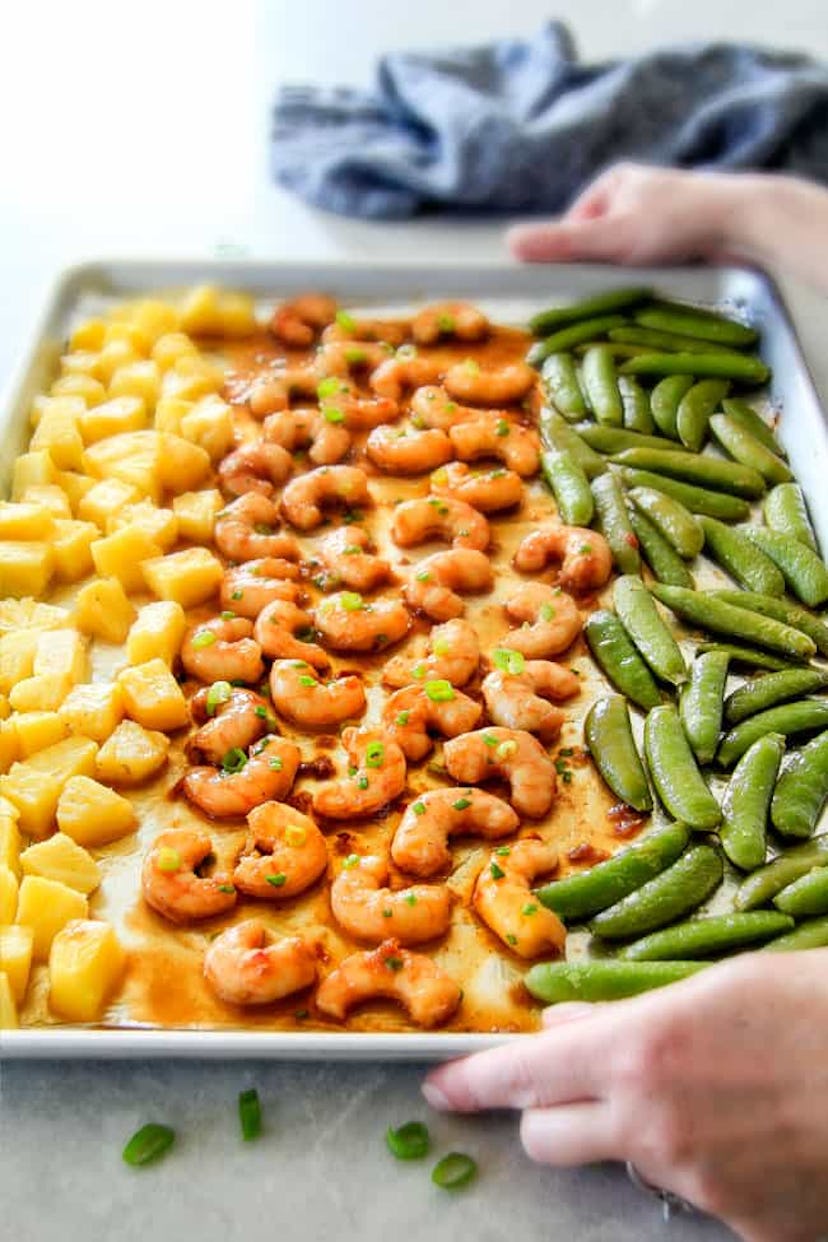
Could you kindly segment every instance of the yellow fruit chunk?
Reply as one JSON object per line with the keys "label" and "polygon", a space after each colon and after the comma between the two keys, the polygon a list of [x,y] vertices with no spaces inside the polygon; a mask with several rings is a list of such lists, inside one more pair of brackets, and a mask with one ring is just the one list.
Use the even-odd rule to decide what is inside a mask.
{"label": "yellow fruit chunk", "polygon": [[[30,447],[31,451],[46,450],[57,468],[61,470],[71,470],[79,468],[82,462],[84,446],[78,423],[77,411],[70,409],[51,409],[42,413],[31,440]],[[50,402],[58,403],[62,402],[86,410],[81,398],[69,397],[45,399]]]}
{"label": "yellow fruit chunk", "polygon": [[94,1022],[102,1016],[122,977],[125,964],[125,954],[112,927],[103,921],[77,920],[67,924],[53,939],[49,960],[50,989],[49,1002],[51,1009],[62,1017],[74,1022]]}
{"label": "yellow fruit chunk", "polygon": [[32,675],[36,649],[39,635],[37,631],[20,629],[0,635],[0,693],[7,694],[20,681]]}
{"label": "yellow fruit chunk", "polygon": [[118,578],[98,578],[82,587],[76,598],[74,619],[78,627],[83,633],[100,638],[108,642],[119,644],[124,641],[136,614],[135,607],[128,598]]}
{"label": "yellow fruit chunk", "polygon": [[16,874],[8,867],[0,866],[0,925],[11,924],[14,920],[18,904],[18,882]]}
{"label": "yellow fruit chunk", "polygon": [[19,827],[23,833],[38,840],[48,835],[54,826],[56,808],[61,791],[70,778],[80,775],[91,776],[95,769],[95,759],[98,748],[95,742],[86,738],[71,736],[19,762],[15,763],[7,774],[0,777],[0,793],[15,805],[19,813]]}
{"label": "yellow fruit chunk", "polygon": [[163,551],[168,551],[178,540],[178,520],[172,509],[156,506],[151,500],[146,499],[134,504],[129,504],[107,522],[107,533],[112,533],[117,530],[127,526],[141,531]]}
{"label": "yellow fruit chunk", "polygon": [[178,654],[186,629],[186,617],[181,605],[173,601],[160,600],[142,607],[129,632],[126,645],[127,657],[131,665],[139,665],[159,657],[169,667]]}
{"label": "yellow fruit chunk", "polygon": [[97,863],[85,849],[64,833],[58,832],[46,840],[31,846],[20,855],[20,865],[25,875],[36,875],[59,882],[87,896],[101,884],[101,873]]}
{"label": "yellow fruit chunk", "polygon": [[137,823],[137,817],[130,801],[93,779],[80,774],[67,781],[58,799],[56,816],[59,829],[79,845],[95,848],[105,845],[133,831]]}
{"label": "yellow fruit chunk", "polygon": [[[115,394],[110,386],[111,399],[84,411],[78,418],[78,426],[85,444],[92,444],[119,433],[140,430],[148,425],[147,401],[138,393]],[[134,365],[147,366],[154,366],[150,363],[140,363]]]}
{"label": "yellow fruit chunk", "polygon": [[53,745],[67,736],[69,730],[66,723],[57,712],[53,711],[16,712],[9,722],[16,735],[18,757],[24,760],[41,750]]}
{"label": "yellow fruit chunk", "polygon": [[43,961],[48,959],[53,938],[71,919],[86,919],[88,912],[87,900],[83,895],[61,883],[38,876],[25,876],[20,886],[16,922],[33,930],[33,957],[35,961]]}
{"label": "yellow fruit chunk", "polygon": [[40,602],[31,598],[25,598],[18,600],[0,599],[0,636],[14,631],[28,629],[40,631],[51,630],[65,627],[70,619],[69,609]]}
{"label": "yellow fruit chunk", "polygon": [[180,434],[182,418],[194,408],[194,402],[174,397],[163,397],[157,402],[153,418],[153,426],[160,432],[168,432]]}
{"label": "yellow fruit chunk", "polygon": [[52,548],[54,556],[55,575],[60,581],[75,582],[89,575],[93,568],[91,544],[99,535],[99,531],[95,523],[68,519],[58,519],[56,523],[56,531],[52,541]]}
{"label": "yellow fruit chunk", "polygon": [[165,334],[177,331],[181,319],[175,307],[158,299],[141,299],[128,306],[129,321],[143,334],[146,339],[154,343]]}
{"label": "yellow fruit chunk", "polygon": [[5,972],[0,971],[0,1031],[17,1029],[19,1025],[17,1010],[9,978]]}
{"label": "yellow fruit chunk", "polygon": [[109,337],[98,355],[95,371],[95,376],[108,386],[112,377],[118,369],[140,360],[140,350],[135,347],[138,342],[125,339],[111,339],[111,328],[106,332]]}
{"label": "yellow fruit chunk", "polygon": [[253,299],[248,295],[223,291],[211,285],[202,285],[191,289],[180,306],[181,324],[184,330],[195,335],[219,335],[237,337],[248,336],[257,329]]}
{"label": "yellow fruit chunk", "polygon": [[18,597],[44,595],[52,576],[54,565],[54,556],[51,548],[46,542],[22,542],[0,541],[0,595]]}
{"label": "yellow fruit chunk", "polygon": [[110,470],[111,475],[120,479],[138,489],[142,497],[147,497],[156,505],[161,503],[163,489],[158,474],[158,464],[153,455],[149,453],[131,460],[124,460],[114,464]]}
{"label": "yellow fruit chunk", "polygon": [[33,665],[33,675],[44,676],[68,677],[73,685],[86,679],[88,667],[88,641],[75,627],[55,630],[39,635]]}
{"label": "yellow fruit chunk", "polygon": [[164,373],[161,392],[163,398],[176,398],[193,402],[204,396],[220,392],[224,382],[223,371],[199,356],[186,355],[177,359],[172,367]]}
{"label": "yellow fruit chunk", "polygon": [[0,772],[7,772],[11,766],[19,757],[17,734],[9,718],[0,722]]}
{"label": "yellow fruit chunk", "polygon": [[162,453],[159,468],[159,478],[164,487],[175,494],[191,490],[198,486],[210,472],[211,462],[208,453],[202,448],[179,435],[171,433],[161,433]]}
{"label": "yellow fruit chunk", "polygon": [[181,417],[179,425],[181,435],[204,449],[214,463],[224,457],[234,445],[234,432],[232,407],[218,396],[211,394],[200,399]]}
{"label": "yellow fruit chunk", "polygon": [[180,538],[202,545],[212,542],[216,516],[224,506],[223,497],[217,489],[206,489],[200,491],[188,492],[174,498],[173,509],[178,519]]}
{"label": "yellow fruit chunk", "polygon": [[[134,359],[141,360],[149,351],[151,343],[144,332],[126,316],[115,314],[110,317],[111,321],[106,328],[104,338],[103,349],[116,342],[126,359],[125,345],[132,352]],[[132,364],[128,359],[122,365],[127,366]]]}
{"label": "yellow fruit chunk", "polygon": [[[0,814],[0,866],[8,867],[13,873],[19,877],[20,869],[21,836],[17,823],[18,808],[14,807],[14,815]],[[3,799],[1,801],[7,805],[12,806]]]}
{"label": "yellow fruit chunk", "polygon": [[31,928],[13,924],[9,926],[0,926],[0,971],[7,976],[14,999],[18,1005],[22,1004],[27,989],[32,960],[33,940],[33,932]]}
{"label": "yellow fruit chunk", "polygon": [[168,731],[180,728],[189,722],[189,709],[181,689],[166,664],[158,657],[141,664],[125,669],[117,677],[123,691],[126,713],[134,720],[149,729]]}
{"label": "yellow fruit chunk", "polygon": [[67,696],[59,709],[59,717],[68,733],[87,737],[101,743],[105,741],[120,723],[124,716],[123,694],[120,686],[115,682],[77,684]]}
{"label": "yellow fruit chunk", "polygon": [[100,355],[97,350],[76,350],[62,356],[60,360],[61,375],[65,376],[70,375],[87,375],[99,379],[99,367]]}
{"label": "yellow fruit chunk", "polygon": [[141,495],[138,489],[119,479],[108,478],[94,484],[78,503],[78,514],[80,518],[93,522],[103,531],[107,529],[108,522],[127,506],[140,501]]}
{"label": "yellow fruit chunk", "polygon": [[161,434],[154,430],[140,430],[113,435],[90,446],[84,454],[84,464],[88,473],[99,478],[111,477],[114,468],[121,463],[139,460],[147,462],[155,468],[159,465],[162,448]]}
{"label": "yellow fruit chunk", "polygon": [[92,557],[98,573],[103,577],[114,577],[118,579],[127,593],[145,590],[145,583],[141,568],[142,562],[154,559],[160,555],[162,549],[140,527],[123,527],[109,535],[94,541],[91,546]]}
{"label": "yellow fruit chunk", "polygon": [[[74,426],[78,417],[86,410],[86,402],[79,395],[39,395],[34,398],[31,414],[31,422],[36,427],[40,427],[44,420],[53,419],[58,434],[63,426]],[[32,447],[49,451],[49,443],[36,444],[33,436]]]}
{"label": "yellow fruit chunk", "polygon": [[207,548],[195,547],[145,561],[141,567],[147,585],[158,598],[177,601],[185,610],[210,600],[216,593],[222,580],[224,569],[222,564]]}
{"label": "yellow fruit chunk", "polygon": [[[9,695],[9,702],[16,712],[52,712],[57,710],[71,689],[72,681],[68,676],[55,676],[51,674],[43,674],[24,679],[13,688]],[[4,725],[11,723],[7,720]]]}
{"label": "yellow fruit chunk", "polygon": [[79,373],[65,375],[56,380],[51,387],[50,394],[56,396],[76,396],[81,398],[87,408],[103,402],[106,398],[106,391],[100,381],[89,375]]}
{"label": "yellow fruit chunk", "polygon": [[11,713],[11,706],[8,699],[5,695],[0,694],[0,721],[8,719]]}
{"label": "yellow fruit chunk", "polygon": [[0,795],[0,817],[11,817],[16,823],[19,816],[17,808],[6,798]]}
{"label": "yellow fruit chunk", "polygon": [[49,453],[45,449],[24,454],[16,458],[13,473],[12,496],[13,500],[20,500],[27,489],[32,486],[53,484],[58,482],[58,472]]}
{"label": "yellow fruit chunk", "polygon": [[47,540],[53,535],[55,528],[54,516],[43,506],[27,502],[8,502],[0,501],[0,540],[21,540],[32,541]]}
{"label": "yellow fruit chunk", "polygon": [[161,377],[157,364],[151,360],[141,360],[118,369],[112,376],[109,386],[109,393],[113,398],[126,397],[139,397],[150,410],[159,397]]}
{"label": "yellow fruit chunk", "polygon": [[97,318],[85,321],[74,330],[70,338],[70,349],[74,351],[79,350],[99,350],[103,345],[107,326],[104,320]]}
{"label": "yellow fruit chunk", "polygon": [[54,518],[63,519],[72,519],[72,510],[68,496],[61,486],[54,484],[46,485],[34,485],[27,489],[21,500],[23,504],[32,504],[48,511]]}
{"label": "yellow fruit chunk", "polygon": [[172,330],[157,338],[151,352],[152,357],[162,372],[173,368],[180,358],[187,357],[199,357],[199,352],[197,346],[184,332]]}
{"label": "yellow fruit chunk", "polygon": [[73,514],[80,517],[79,508],[80,504],[84,497],[96,484],[96,480],[87,475],[74,472],[60,472],[58,476],[58,484],[67,495]]}
{"label": "yellow fruit chunk", "polygon": [[163,767],[167,760],[170,742],[164,733],[145,729],[133,720],[124,720],[99,750],[96,763],[96,776],[109,784],[132,786],[142,784]]}

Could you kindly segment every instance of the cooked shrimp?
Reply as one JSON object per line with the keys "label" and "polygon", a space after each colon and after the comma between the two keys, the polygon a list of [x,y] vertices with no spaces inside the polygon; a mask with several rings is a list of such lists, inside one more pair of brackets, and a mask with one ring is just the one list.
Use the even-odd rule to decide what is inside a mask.
{"label": "cooked shrimp", "polygon": [[484,516],[465,502],[439,497],[425,497],[402,502],[394,510],[391,527],[391,537],[399,547],[409,547],[436,539],[446,540],[455,548],[475,549],[482,552],[490,545],[490,531],[488,521]]}
{"label": "cooked shrimp", "polygon": [[531,582],[518,587],[503,606],[510,619],[521,623],[519,628],[511,630],[504,644],[531,659],[541,659],[559,654],[568,648],[581,632],[583,620],[574,600],[560,588],[555,588],[540,582]]}
{"label": "cooked shrimp", "polygon": [[490,322],[481,310],[468,303],[456,301],[447,301],[425,307],[414,316],[411,327],[413,339],[419,344],[426,345],[432,344],[445,337],[465,341],[479,341],[487,335],[490,329]]}
{"label": "cooked shrimp", "polygon": [[316,981],[317,965],[313,951],[299,935],[276,939],[260,919],[248,919],[225,930],[207,947],[203,967],[205,980],[219,998],[227,1003],[244,1006],[269,1004],[308,987]]}
{"label": "cooked shrimp", "polygon": [[462,501],[484,513],[499,511],[517,506],[523,501],[524,486],[519,475],[513,471],[502,467],[483,471],[473,470],[464,462],[453,461],[435,471],[430,478],[430,490],[436,495]]}
{"label": "cooked shrimp", "polygon": [[351,436],[346,427],[329,421],[319,409],[303,407],[277,411],[267,416],[262,427],[262,433],[265,440],[280,446],[290,453],[309,446],[309,458],[315,465],[326,465],[338,463],[347,455],[351,447]]}
{"label": "cooked shrimp", "polygon": [[279,445],[260,438],[242,445],[224,458],[218,466],[219,480],[223,489],[231,495],[237,497],[250,492],[257,492],[271,498],[275,491],[292,473],[293,463],[290,453]]}
{"label": "cooked shrimp", "polygon": [[423,683],[428,680],[445,680],[455,686],[463,686],[473,678],[479,667],[479,642],[476,630],[464,619],[455,619],[432,628],[429,640],[430,654],[420,659],[402,654],[394,657],[385,663],[382,675],[383,684],[394,687],[403,687],[415,682]]}
{"label": "cooked shrimp", "polygon": [[247,403],[251,413],[255,417],[261,419],[275,411],[287,409],[294,395],[315,397],[320,377],[316,366],[312,364],[275,370],[258,377],[248,390]]}
{"label": "cooked shrimp", "polygon": [[474,907],[480,917],[502,941],[518,955],[527,959],[562,951],[566,937],[566,929],[557,915],[533,898],[531,884],[535,877],[548,873],[556,867],[558,859],[556,846],[544,841],[526,838],[496,850],[478,876],[472,899]]}
{"label": "cooked shrimp", "polygon": [[277,306],[268,324],[270,332],[278,339],[289,345],[300,348],[309,346],[321,330],[335,320],[338,307],[335,299],[323,294],[309,293],[297,296]]}
{"label": "cooked shrimp", "polygon": [[330,896],[332,912],[337,921],[349,934],[358,939],[379,943],[392,934],[401,944],[409,945],[431,940],[443,934],[449,926],[451,902],[448,889],[442,885],[418,885],[394,890],[386,886],[390,869],[384,859],[374,856],[363,856],[350,865],[350,858],[331,885]]}
{"label": "cooked shrimp", "polygon": [[336,651],[361,652],[375,652],[386,648],[402,639],[408,631],[412,620],[403,602],[393,598],[380,598],[367,604],[358,593],[351,592],[338,592],[324,599],[315,610],[314,619],[316,628],[327,646]]}
{"label": "cooked shrimp", "polygon": [[287,739],[268,735],[253,746],[243,764],[239,755],[239,770],[230,771],[204,766],[190,769],[182,780],[182,789],[188,799],[211,818],[241,817],[263,802],[282,800],[290,792],[300,761],[299,747]]}
{"label": "cooked shrimp", "polygon": [[354,772],[345,779],[328,781],[315,791],[313,805],[316,812],[325,817],[340,819],[364,818],[372,815],[386,806],[402,792],[406,778],[406,761],[402,750],[395,742],[387,740],[384,730],[349,728],[342,730],[341,739]]}
{"label": "cooked shrimp", "polygon": [[492,458],[502,461],[506,467],[522,477],[529,477],[537,472],[540,462],[539,442],[536,431],[520,426],[497,412],[480,411],[473,422],[462,423],[450,428],[448,433],[457,457],[467,462],[483,458]]}
{"label": "cooked shrimp", "polygon": [[497,725],[531,732],[546,740],[556,737],[566,717],[564,713],[547,700],[564,701],[578,694],[580,690],[580,680],[571,670],[551,661],[531,660],[525,663],[522,672],[515,674],[494,669],[482,682],[482,690],[490,718]]}
{"label": "cooked shrimp", "polygon": [[389,347],[380,343],[363,340],[340,339],[323,342],[316,352],[316,363],[320,373],[324,377],[347,378],[353,371],[365,369],[375,369],[389,357]]}
{"label": "cooked shrimp", "polygon": [[416,430],[408,427],[397,427],[381,426],[374,429],[369,436],[365,446],[368,457],[382,471],[393,474],[414,475],[424,473],[449,461],[454,454],[451,442],[445,432],[437,429]]}
{"label": "cooked shrimp", "polygon": [[276,801],[267,801],[251,810],[247,816],[249,831],[243,850],[234,870],[233,881],[238,891],[249,896],[271,901],[287,899],[307,890],[327,868],[328,855],[324,837],[313,820],[286,804]]}
{"label": "cooked shrimp", "polygon": [[450,395],[458,400],[481,406],[499,407],[519,403],[531,390],[537,382],[537,373],[525,363],[518,362],[491,369],[482,369],[476,361],[468,359],[449,368],[445,375],[444,384]]}
{"label": "cooked shrimp", "polygon": [[356,317],[346,313],[340,313],[337,317],[337,321],[326,327],[322,335],[323,342],[338,341],[380,342],[395,347],[403,343],[409,334],[411,324],[406,320],[387,320]]}
{"label": "cooked shrimp", "polygon": [[526,731],[495,727],[491,727],[462,735],[446,742],[444,746],[444,759],[448,772],[456,781],[473,784],[498,776],[510,782],[512,807],[521,815],[538,818],[546,814],[553,802],[556,791],[556,777],[554,764],[536,738]]}
{"label": "cooked shrimp", "polygon": [[255,559],[225,571],[220,591],[222,608],[245,618],[255,619],[266,605],[278,599],[296,603],[302,593],[295,581],[299,576],[299,567],[291,561],[281,558],[268,557]]}
{"label": "cooked shrimp", "polygon": [[480,414],[479,408],[457,404],[442,386],[426,385],[415,390],[410,399],[410,405],[415,425],[446,431],[456,424],[471,421]]}
{"label": "cooked shrimp", "polygon": [[328,419],[342,424],[350,431],[370,430],[384,424],[391,423],[400,417],[401,409],[396,401],[384,396],[370,397],[360,397],[347,382],[332,379],[324,382],[332,385],[337,384],[339,389],[331,393],[326,393],[321,404],[322,413]]}
{"label": "cooked shrimp", "polygon": [[392,999],[401,1004],[415,1024],[425,1027],[434,1027],[448,1020],[460,1004],[463,995],[460,987],[426,955],[404,950],[396,940],[387,940],[374,950],[355,953],[347,958],[323,980],[316,993],[316,1004],[322,1012],[341,1021],[355,1005],[377,998]]}
{"label": "cooked shrimp", "polygon": [[209,876],[199,874],[199,869],[207,865],[213,854],[212,842],[208,834],[198,831],[178,829],[161,833],[155,838],[144,859],[141,880],[144,899],[153,909],[170,921],[180,924],[214,917],[232,909],[238,896],[229,875],[219,872]]}
{"label": "cooked shrimp", "polygon": [[606,540],[602,535],[590,529],[574,526],[558,525],[543,527],[532,532],[521,541],[514,558],[515,567],[522,572],[535,573],[542,571],[549,562],[560,562],[559,584],[566,589],[582,593],[602,587],[608,580],[612,571],[612,555]]}
{"label": "cooked shrimp", "polygon": [[432,750],[431,731],[446,737],[452,737],[474,729],[482,713],[482,708],[475,700],[455,689],[446,681],[427,681],[423,684],[414,684],[398,690],[389,697],[383,707],[382,718],[389,736],[400,746],[409,761],[419,761]]}
{"label": "cooked shrimp", "polygon": [[442,365],[431,358],[420,357],[415,354],[403,357],[396,356],[385,361],[371,374],[369,382],[372,389],[379,396],[400,402],[406,390],[435,383],[442,375]]}
{"label": "cooked shrimp", "polygon": [[282,495],[282,511],[286,519],[297,529],[308,531],[320,525],[323,520],[323,509],[337,505],[347,508],[372,504],[366,473],[356,467],[335,465],[319,467],[293,479],[284,487]]}
{"label": "cooked shrimp", "polygon": [[446,621],[463,613],[465,607],[460,593],[484,593],[492,588],[494,577],[489,559],[480,551],[464,548],[455,548],[449,551],[438,553],[419,561],[403,592],[409,605],[437,621]]}
{"label": "cooked shrimp", "polygon": [[490,840],[499,840],[514,833],[520,825],[518,815],[508,803],[485,791],[473,788],[434,789],[422,794],[406,809],[393,838],[391,849],[392,860],[402,870],[425,878],[449,868],[452,860],[448,844],[449,838],[462,835],[474,835]]}
{"label": "cooked shrimp", "polygon": [[267,700],[250,690],[232,687],[225,681],[200,689],[189,702],[193,718],[202,725],[189,740],[186,747],[187,757],[191,762],[218,765],[228,753],[237,749],[245,750],[275,725]]}
{"label": "cooked shrimp", "polygon": [[252,683],[259,681],[264,671],[259,643],[253,639],[253,625],[249,619],[238,617],[227,619],[217,617],[193,626],[185,636],[181,649],[181,660],[185,670],[192,676],[209,683],[222,680]]}
{"label": "cooked shrimp", "polygon": [[362,714],[367,705],[362,680],[356,675],[344,675],[325,684],[320,681],[317,673],[307,662],[300,660],[276,660],[271,668],[270,677],[271,694],[275,710],[283,717],[306,728],[326,728]]}
{"label": "cooked shrimp", "polygon": [[[314,634],[313,620],[309,613],[288,601],[275,599],[262,610],[255,622],[254,634],[264,654],[273,659],[296,659],[305,661],[317,668],[325,671],[331,662],[323,649],[308,638]],[[301,639],[296,635],[305,633],[306,637]]]}
{"label": "cooked shrimp", "polygon": [[318,547],[319,554],[334,582],[357,592],[369,592],[391,578],[391,568],[388,562],[375,554],[375,547],[369,534],[363,527],[355,525],[344,525],[320,539]]}
{"label": "cooked shrimp", "polygon": [[215,543],[220,552],[230,560],[241,562],[259,558],[284,558],[290,560],[298,560],[301,554],[299,546],[293,535],[279,530],[281,524],[278,507],[271,499],[252,491],[240,497],[226,506],[216,517],[214,532]]}

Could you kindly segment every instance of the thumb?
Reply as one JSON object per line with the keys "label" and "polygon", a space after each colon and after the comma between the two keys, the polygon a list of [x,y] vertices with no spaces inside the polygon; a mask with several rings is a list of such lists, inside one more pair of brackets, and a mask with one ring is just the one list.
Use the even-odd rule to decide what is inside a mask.
{"label": "thumb", "polygon": [[572,219],[568,218],[536,224],[516,225],[507,232],[507,244],[514,257],[527,262],[549,262],[586,259],[619,259],[623,251],[622,230],[617,219],[610,216],[601,216],[591,219]]}

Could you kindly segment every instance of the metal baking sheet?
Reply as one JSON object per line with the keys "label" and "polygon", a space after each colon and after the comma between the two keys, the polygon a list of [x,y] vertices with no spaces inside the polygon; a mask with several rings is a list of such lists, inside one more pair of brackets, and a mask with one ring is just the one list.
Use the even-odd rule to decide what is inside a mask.
{"label": "metal baking sheet", "polygon": [[[259,261],[110,261],[88,263],[65,272],[57,281],[27,356],[23,359],[0,408],[0,492],[7,492],[14,460],[25,447],[30,433],[28,413],[33,397],[50,383],[73,324],[117,300],[148,294],[172,294],[191,285],[207,282],[253,293],[264,304],[315,287],[332,293],[348,306],[404,311],[413,304],[440,298],[475,300],[497,321],[520,323],[536,310],[632,282],[629,270],[603,265],[530,266],[435,264],[288,264]],[[61,1025],[0,1032],[0,1058],[86,1057],[91,1058],[150,1057],[417,1060],[441,1059],[521,1036],[500,1034],[416,1033],[398,1034],[180,1030],[130,1027],[111,1029]],[[778,432],[806,494],[821,546],[828,546],[828,510],[824,486],[828,465],[828,439],[823,413],[783,299],[773,281],[761,271],[743,266],[638,269],[634,282],[652,283],[661,295],[747,314],[762,332],[762,354],[774,370],[767,398],[783,414]]]}

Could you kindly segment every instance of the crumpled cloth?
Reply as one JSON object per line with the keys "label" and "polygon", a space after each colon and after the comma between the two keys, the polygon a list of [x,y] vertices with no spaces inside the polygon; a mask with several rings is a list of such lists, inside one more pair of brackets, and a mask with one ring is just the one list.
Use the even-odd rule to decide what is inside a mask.
{"label": "crumpled cloth", "polygon": [[594,65],[581,65],[567,27],[553,20],[529,40],[505,39],[483,46],[428,52],[394,52],[380,58],[373,92],[284,85],[275,104],[271,159],[275,179],[310,203],[333,212],[356,217],[396,219],[433,209],[496,212],[560,212],[601,169],[622,158],[663,165],[726,169],[774,169],[828,181],[828,67],[805,56],[734,44],[697,44],[667,48],[629,59]]}

